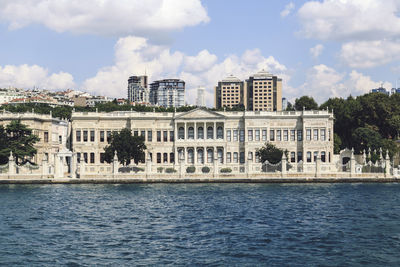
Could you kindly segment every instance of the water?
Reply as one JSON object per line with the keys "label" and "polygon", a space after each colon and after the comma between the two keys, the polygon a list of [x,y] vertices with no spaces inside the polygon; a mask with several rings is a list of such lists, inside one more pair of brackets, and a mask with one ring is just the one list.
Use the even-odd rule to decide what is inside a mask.
{"label": "water", "polygon": [[289,184],[283,185],[253,184],[153,184],[149,185],[76,185],[0,186],[0,265],[5,266],[51,266],[60,265],[75,266],[110,265],[114,266],[141,265],[207,265],[242,266],[246,265],[305,266],[375,266],[400,265],[400,184],[317,184],[313,185]]}

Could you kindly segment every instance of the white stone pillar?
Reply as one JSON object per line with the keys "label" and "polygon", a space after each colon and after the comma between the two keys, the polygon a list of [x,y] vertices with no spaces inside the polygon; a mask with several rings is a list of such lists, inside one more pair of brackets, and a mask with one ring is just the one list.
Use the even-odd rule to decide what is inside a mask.
{"label": "white stone pillar", "polygon": [[217,138],[217,125],[215,121],[214,124],[214,128],[213,131],[214,129],[213,135],[214,133],[213,139],[216,140]]}
{"label": "white stone pillar", "polygon": [[350,175],[351,177],[354,176],[356,168],[355,168],[356,166],[355,165],[356,163],[354,153],[354,148],[353,148],[351,153],[350,164]]}
{"label": "white stone pillar", "polygon": [[48,163],[47,159],[43,159],[42,162],[42,178],[47,178],[48,172]]}
{"label": "white stone pillar", "polygon": [[115,151],[112,165],[113,173],[113,177],[118,174],[118,169],[119,165],[118,161],[117,152]]}
{"label": "white stone pillar", "polygon": [[72,153],[70,160],[70,166],[71,178],[75,179],[76,177],[77,170],[76,153]]}
{"label": "white stone pillar", "polygon": [[285,177],[287,173],[287,158],[285,154],[285,153],[282,154],[281,165],[282,165],[281,172],[282,177]]}
{"label": "white stone pillar", "polygon": [[146,174],[151,174],[152,172],[152,164],[150,154],[150,152],[148,152],[148,156],[146,162]]}
{"label": "white stone pillar", "polygon": [[219,164],[217,151],[215,147],[214,148],[213,155],[214,159],[213,157],[214,165],[214,178],[217,178],[218,177],[219,169]]}
{"label": "white stone pillar", "polygon": [[12,151],[10,151],[9,162],[9,177],[12,178],[13,178],[13,177],[16,173],[16,168],[14,156],[13,157]]}
{"label": "white stone pillar", "polygon": [[320,175],[321,159],[319,151],[317,154],[315,165],[315,176],[317,179]]}
{"label": "white stone pillar", "polygon": [[86,166],[84,158],[81,158],[80,163],[80,172],[79,174],[81,179],[82,178],[85,176],[85,164]]}
{"label": "white stone pillar", "polygon": [[185,167],[184,161],[185,163],[185,158],[184,153],[179,154],[178,152],[179,171],[180,178],[183,178],[185,173],[185,172],[184,165]]}
{"label": "white stone pillar", "polygon": [[389,153],[387,149],[386,153],[385,162],[385,177],[390,177],[391,174],[390,173],[391,166],[390,162]]}

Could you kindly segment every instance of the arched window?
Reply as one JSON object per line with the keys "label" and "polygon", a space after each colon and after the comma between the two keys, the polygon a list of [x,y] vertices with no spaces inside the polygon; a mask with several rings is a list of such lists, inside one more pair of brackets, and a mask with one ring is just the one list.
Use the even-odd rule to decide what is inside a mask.
{"label": "arched window", "polygon": [[188,149],[188,162],[189,164],[193,164],[194,162],[194,153],[193,149]]}
{"label": "arched window", "polygon": [[179,161],[184,160],[184,150],[183,149],[179,149],[178,152],[178,162],[181,162]]}
{"label": "arched window", "polygon": [[208,149],[207,152],[207,161],[208,163],[212,163],[213,161],[213,151],[212,149]]}
{"label": "arched window", "polygon": [[188,139],[194,139],[194,128],[193,127],[189,127],[188,130]]}
{"label": "arched window", "polygon": [[204,153],[203,149],[199,149],[197,153],[197,163],[202,164],[204,163]]}
{"label": "arched window", "polygon": [[204,131],[203,127],[198,127],[197,138],[200,139],[204,139]]}
{"label": "arched window", "polygon": [[209,126],[207,129],[207,139],[213,139],[214,138],[213,135],[213,127]]}
{"label": "arched window", "polygon": [[219,149],[217,150],[218,158],[219,163],[223,163],[223,150],[221,149]]}
{"label": "arched window", "polygon": [[184,127],[180,127],[178,130],[178,139],[184,139],[185,138],[185,134]]}
{"label": "arched window", "polygon": [[220,125],[217,129],[217,139],[223,139],[223,129]]}

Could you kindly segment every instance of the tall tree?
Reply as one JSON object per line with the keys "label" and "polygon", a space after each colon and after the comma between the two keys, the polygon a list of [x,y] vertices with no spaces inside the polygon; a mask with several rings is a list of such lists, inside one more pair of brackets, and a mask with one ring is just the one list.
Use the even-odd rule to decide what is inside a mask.
{"label": "tall tree", "polygon": [[275,164],[281,161],[283,153],[287,156],[288,151],[286,149],[285,151],[276,147],[276,146],[270,143],[266,143],[265,146],[264,146],[258,150],[260,156],[261,162],[265,162],[267,159],[269,163]]}
{"label": "tall tree", "polygon": [[10,149],[8,146],[8,140],[6,131],[3,125],[0,125],[0,164],[5,164],[8,162],[8,158],[10,153]]}
{"label": "tall tree", "polygon": [[294,106],[296,110],[303,110],[303,108],[307,110],[314,110],[318,109],[318,105],[312,97],[307,96],[303,96],[295,100],[295,102]]}
{"label": "tall tree", "polygon": [[37,153],[37,149],[33,145],[40,140],[38,136],[32,134],[32,130],[26,126],[27,125],[22,124],[20,120],[12,120],[6,127],[7,138],[8,142],[7,143],[9,150],[13,152],[15,158],[15,162],[18,164],[24,163],[28,161],[28,157],[33,157]]}
{"label": "tall tree", "polygon": [[144,137],[140,136],[132,136],[131,129],[123,128],[120,133],[116,132],[112,133],[111,138],[110,144],[105,147],[105,161],[111,163],[114,157],[115,150],[116,151],[120,163],[128,166],[133,158],[135,163],[143,162],[145,158],[145,154],[144,151],[146,147],[144,143]]}

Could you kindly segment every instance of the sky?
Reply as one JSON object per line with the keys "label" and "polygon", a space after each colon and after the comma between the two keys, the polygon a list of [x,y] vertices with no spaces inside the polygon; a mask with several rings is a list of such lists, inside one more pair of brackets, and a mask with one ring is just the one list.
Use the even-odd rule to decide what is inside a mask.
{"label": "sky", "polygon": [[150,81],[167,78],[180,78],[186,82],[186,100],[190,105],[195,103],[197,86],[206,87],[206,104],[211,107],[214,102],[213,89],[218,82],[231,74],[243,80],[262,69],[283,78],[283,96],[292,101],[304,95],[312,96],[320,104],[332,97],[344,97],[361,95],[382,85],[389,89],[400,84],[400,0],[322,0],[318,1],[252,0],[145,0],[0,0],[0,87],[37,88],[55,90],[74,89],[112,97],[126,97],[128,76],[148,74]]}

